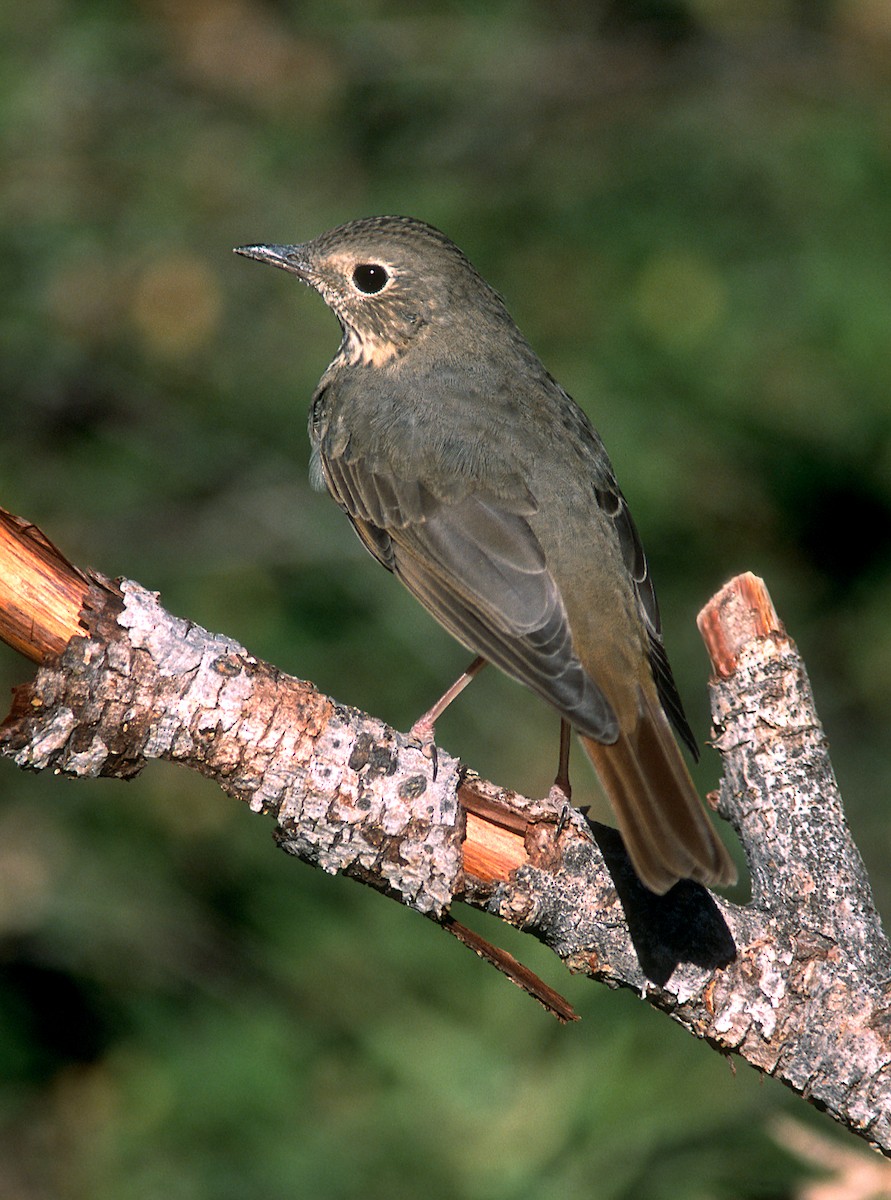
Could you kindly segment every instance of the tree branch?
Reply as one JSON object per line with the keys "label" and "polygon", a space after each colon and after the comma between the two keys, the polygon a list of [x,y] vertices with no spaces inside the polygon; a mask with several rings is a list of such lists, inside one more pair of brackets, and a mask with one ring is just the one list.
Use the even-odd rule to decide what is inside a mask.
{"label": "tree branch", "polygon": [[33,661],[40,662],[63,651],[71,637],[80,631],[79,615],[90,587],[89,577],[72,565],[36,526],[0,509],[0,639]]}
{"label": "tree branch", "polygon": [[[47,540],[19,521],[27,545],[14,561],[33,555],[44,572],[48,556],[84,602],[67,606],[68,624],[33,619],[42,639],[29,647],[29,614],[12,620],[12,644],[44,662],[33,683],[17,688],[12,711],[0,729],[0,752],[24,768],[77,775],[128,777],[154,758],[165,758],[198,771],[276,821],[276,840],[283,849],[331,873],[340,870],[462,934],[447,910],[461,898],[537,936],[575,972],[633,990],[723,1053],[733,1052],[781,1080],[887,1153],[891,1153],[891,951],[881,929],[860,857],[850,837],[803,664],[757,579],[745,575],[727,585],[699,616],[717,674],[710,684],[717,746],[724,760],[724,779],[712,803],[738,832],[750,867],[754,898],[742,907],[685,882],[658,898],[639,885],[617,834],[545,799],[529,799],[481,780],[441,749],[435,779],[430,760],[403,734],[252,657],[242,646],[165,612],[155,596],[134,583],[113,584],[73,569]],[[485,943],[472,945],[564,1019],[573,1015],[519,964]],[[72,634],[62,654],[52,656],[50,642]]]}

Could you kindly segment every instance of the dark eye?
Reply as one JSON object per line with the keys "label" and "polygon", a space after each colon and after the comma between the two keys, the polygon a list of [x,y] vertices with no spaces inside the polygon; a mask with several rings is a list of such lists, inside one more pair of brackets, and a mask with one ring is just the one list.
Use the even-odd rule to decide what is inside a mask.
{"label": "dark eye", "polygon": [[385,286],[389,279],[389,274],[383,266],[376,264],[367,263],[357,265],[353,272],[353,281],[358,290],[366,294],[374,294],[380,292]]}

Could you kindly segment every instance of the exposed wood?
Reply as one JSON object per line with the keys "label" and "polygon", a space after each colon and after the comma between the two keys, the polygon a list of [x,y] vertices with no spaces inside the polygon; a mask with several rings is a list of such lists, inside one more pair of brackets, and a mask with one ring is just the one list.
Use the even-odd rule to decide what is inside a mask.
{"label": "exposed wood", "polygon": [[90,588],[90,577],[71,564],[50,540],[36,526],[0,509],[0,639],[33,661],[40,663],[62,651],[72,636],[82,631],[79,620],[80,612]]}
{"label": "exposed wood", "polygon": [[[128,777],[160,757],[202,773],[276,822],[276,841],[289,852],[329,872],[342,872],[447,925],[453,899],[463,900],[535,935],[572,969],[613,986],[625,986],[723,1053],[733,1053],[782,1081],[887,1154],[891,1154],[891,952],[879,922],[863,865],[849,831],[803,662],[778,621],[762,583],[750,575],[730,582],[699,618],[716,667],[711,692],[715,743],[725,770],[713,807],[736,831],[750,869],[752,900],[739,904],[683,881],[661,898],[641,887],[614,830],[594,827],[555,798],[529,799],[476,778],[440,748],[434,765],[410,738],[261,662],[240,645],[167,613],[152,593],[125,581],[118,596],[90,581],[84,608],[83,575],[72,568],[65,619],[14,619],[16,645],[31,646],[71,628],[84,631],[22,687],[0,733],[0,754],[22,767],[82,776]],[[21,523],[18,532],[55,561],[55,549]]]}
{"label": "exposed wood", "polygon": [[785,640],[785,630],[777,615],[763,580],[751,573],[744,573],[734,578],[715,594],[701,611],[697,619],[697,624],[715,670],[722,677],[729,678],[736,668],[739,655],[745,647],[755,640],[773,635]]}
{"label": "exposed wood", "polygon": [[486,884],[507,880],[514,871],[529,860],[525,845],[526,820],[515,815],[497,798],[490,798],[477,786],[479,782],[466,779],[459,790],[459,798],[466,812],[463,858],[465,872]]}
{"label": "exposed wood", "polygon": [[528,860],[522,837],[490,820],[468,813],[466,824],[466,835],[463,845],[464,869],[486,883],[508,879],[512,871]]}

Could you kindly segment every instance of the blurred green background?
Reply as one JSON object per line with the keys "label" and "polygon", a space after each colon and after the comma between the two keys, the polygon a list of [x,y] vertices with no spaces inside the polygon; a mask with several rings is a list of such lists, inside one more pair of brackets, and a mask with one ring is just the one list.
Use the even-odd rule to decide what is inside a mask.
{"label": "blurred green background", "polygon": [[[362,550],[336,507],[306,486],[308,397],[338,343],[337,324],[315,295],[230,253],[237,243],[301,240],[343,220],[379,212],[408,212],[444,228],[499,290],[547,365],[596,420],[634,510],[660,587],[669,649],[698,735],[708,735],[707,667],[693,618],[710,594],[739,569],[764,574],[781,615],[805,653],[854,830],[885,913],[891,912],[891,388],[891,7],[886,0],[583,0],[392,3],[382,0],[33,0],[0,13],[2,185],[0,503],[39,524],[76,562],[159,589],[168,606],[404,729],[463,666],[467,657]],[[811,1173],[774,1135],[781,1111],[833,1131],[780,1086],[729,1065],[636,1000],[568,977],[535,943],[469,915],[569,997],[585,1020],[566,1030],[434,927],[355,884],[324,877],[274,851],[268,824],[198,780],[157,764],[130,786],[25,776],[0,763],[0,1196],[86,1200],[341,1198],[792,1198]],[[440,724],[441,742],[488,776],[534,793],[549,786],[557,724],[530,696],[486,672]],[[31,674],[11,651],[0,654],[2,691]],[[719,762],[709,751],[697,777],[704,790],[715,785]],[[593,786],[577,754],[576,790]]]}

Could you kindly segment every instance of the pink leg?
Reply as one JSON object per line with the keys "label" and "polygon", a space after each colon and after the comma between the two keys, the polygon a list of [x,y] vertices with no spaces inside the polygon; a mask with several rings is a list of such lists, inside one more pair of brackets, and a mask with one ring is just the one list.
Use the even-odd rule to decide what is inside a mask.
{"label": "pink leg", "polygon": [[569,761],[572,730],[568,722],[561,717],[558,771],[549,794],[553,799],[562,800],[568,804],[571,800],[571,786],[569,776]]}
{"label": "pink leg", "polygon": [[477,656],[467,669],[440,698],[437,702],[414,723],[408,735],[426,747],[433,744],[435,723],[452,702],[459,695],[486,664],[486,659]]}
{"label": "pink leg", "polygon": [[[571,788],[569,776],[569,761],[572,730],[568,722],[561,718],[559,759],[557,775],[549,793],[549,798],[556,803],[560,803],[563,807],[556,831],[557,837],[561,834],[568,817],[571,804]],[[586,813],[588,808],[582,808],[581,812]]]}

